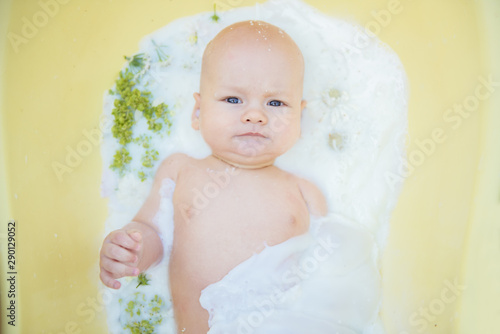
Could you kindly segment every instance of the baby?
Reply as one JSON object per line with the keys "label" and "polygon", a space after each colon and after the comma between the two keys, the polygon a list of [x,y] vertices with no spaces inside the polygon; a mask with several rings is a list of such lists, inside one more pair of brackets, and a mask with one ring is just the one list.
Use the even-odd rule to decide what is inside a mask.
{"label": "baby", "polygon": [[[192,114],[192,127],[199,131],[213,154],[199,160],[177,152],[164,160],[158,168],[149,196],[131,223],[121,229],[111,232],[104,240],[100,255],[101,280],[108,287],[118,289],[121,284],[115,279],[126,276],[134,276],[161,261],[164,250],[158,228],[152,221],[159,209],[160,198],[159,191],[163,180],[170,177],[176,184],[172,199],[174,210],[174,235],[169,267],[170,285],[175,317],[179,332],[199,334],[207,332],[209,314],[200,304],[200,292],[209,285],[220,280],[234,267],[265,248],[265,244],[272,246],[308,232],[310,215],[323,216],[328,213],[326,200],[315,185],[274,166],[275,159],[291,148],[300,136],[300,120],[306,101],[302,99],[304,64],[302,53],[291,37],[277,27],[261,21],[244,21],[225,27],[207,46],[203,55],[200,88],[200,93],[194,93],[195,104]],[[195,196],[215,178],[224,181],[218,194],[200,206]]]}

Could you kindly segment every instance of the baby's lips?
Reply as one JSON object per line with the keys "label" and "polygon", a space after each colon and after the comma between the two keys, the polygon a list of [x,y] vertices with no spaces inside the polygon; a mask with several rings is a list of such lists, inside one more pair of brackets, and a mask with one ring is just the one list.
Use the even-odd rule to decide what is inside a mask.
{"label": "baby's lips", "polygon": [[239,135],[240,136],[248,136],[261,137],[265,138],[267,137],[262,134],[263,133],[257,132],[246,132]]}

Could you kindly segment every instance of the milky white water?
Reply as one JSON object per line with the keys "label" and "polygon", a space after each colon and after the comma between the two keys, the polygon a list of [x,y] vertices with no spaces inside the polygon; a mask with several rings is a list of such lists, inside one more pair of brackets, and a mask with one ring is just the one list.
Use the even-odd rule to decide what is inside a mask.
{"label": "milky white water", "polygon": [[[120,146],[110,132],[105,133],[102,146],[103,166],[102,195],[109,198],[109,216],[106,222],[106,234],[129,223],[148,195],[154,171],[161,161],[174,152],[183,152],[196,158],[203,158],[211,152],[198,133],[189,126],[194,101],[192,93],[199,90],[201,59],[206,44],[224,27],[242,20],[262,20],[278,26],[289,34],[301,49],[305,60],[305,76],[303,97],[308,103],[302,117],[302,137],[293,148],[276,161],[276,166],[315,182],[327,198],[330,210],[327,223],[311,220],[311,234],[266,249],[232,270],[220,283],[209,286],[203,293],[202,305],[212,308],[218,325],[209,333],[280,333],[273,326],[273,321],[287,323],[300,333],[319,332],[338,325],[338,333],[384,333],[378,314],[381,293],[378,274],[379,252],[383,247],[388,230],[390,216],[399,195],[401,180],[393,176],[402,174],[404,157],[404,140],[407,129],[407,88],[405,74],[397,55],[375,38],[367,37],[355,23],[329,17],[298,0],[290,1],[270,1],[264,4],[218,13],[220,20],[214,23],[211,12],[179,19],[144,38],[137,53],[144,53],[150,56],[145,69],[137,78],[138,88],[152,91],[154,104],[165,102],[174,113],[170,134],[156,134],[148,130],[145,119],[137,112],[132,136],[151,135],[150,146],[158,151],[159,157],[143,183],[137,175],[142,170],[140,158],[145,149],[139,144],[130,143],[127,147],[133,159],[128,172],[121,177],[109,168],[115,152]],[[163,262],[146,272],[151,284],[137,287],[137,278],[122,278],[122,287],[107,306],[109,330],[113,333],[131,332],[125,326],[146,318],[156,326],[156,333],[175,333],[168,287],[167,265],[172,232],[171,203],[168,193],[173,186],[166,182],[160,211],[155,220],[160,226],[166,248]],[[307,277],[301,279],[300,292],[286,296],[278,302],[272,298],[272,291],[283,282],[272,283],[260,274],[266,270],[282,277],[287,273],[272,270],[283,254],[296,253],[296,263],[312,262],[321,237],[335,238],[335,250],[326,261],[316,260],[318,267],[311,265]],[[273,315],[254,306],[243,309],[240,302],[224,295],[224,291],[241,287],[243,276],[252,278],[253,289],[272,304]],[[335,317],[335,325],[320,325],[316,328],[299,328],[312,316]],[[223,306],[232,305],[246,315],[247,325],[231,323],[236,318]],[[114,97],[106,94],[103,113],[111,119]],[[167,58],[158,59],[158,46]],[[261,317],[248,318],[257,312]]]}

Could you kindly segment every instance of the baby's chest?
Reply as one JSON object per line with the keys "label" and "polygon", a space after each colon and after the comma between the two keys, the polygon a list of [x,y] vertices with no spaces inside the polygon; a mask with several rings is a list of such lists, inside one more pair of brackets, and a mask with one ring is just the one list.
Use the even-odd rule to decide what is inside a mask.
{"label": "baby's chest", "polygon": [[194,178],[177,185],[174,201],[176,226],[185,222],[189,226],[197,226],[196,229],[212,228],[229,233],[239,234],[244,233],[264,234],[272,232],[290,234],[301,233],[307,230],[309,221],[308,209],[296,184],[280,180],[260,178],[240,178],[230,179]]}

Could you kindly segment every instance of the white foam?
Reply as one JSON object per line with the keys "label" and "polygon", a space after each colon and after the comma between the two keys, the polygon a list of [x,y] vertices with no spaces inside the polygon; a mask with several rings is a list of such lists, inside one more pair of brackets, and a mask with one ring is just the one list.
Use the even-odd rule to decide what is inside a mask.
{"label": "white foam", "polygon": [[[171,134],[156,135],[150,131],[139,113],[133,135],[147,134],[152,136],[151,145],[159,151],[159,159],[152,168],[152,172],[164,158],[175,152],[183,152],[196,158],[202,158],[211,152],[199,134],[190,127],[190,117],[194,102],[192,95],[199,87],[202,54],[207,43],[224,27],[242,20],[262,20],[274,24],[288,33],[302,50],[306,67],[303,97],[309,102],[302,116],[302,137],[293,148],[276,161],[277,166],[315,182],[326,196],[332,213],[346,217],[375,237],[377,247],[372,250],[373,259],[377,260],[378,248],[383,248],[389,225],[389,218],[398,198],[401,184],[387,182],[387,175],[399,175],[405,156],[404,140],[407,130],[407,86],[405,73],[396,54],[375,38],[370,38],[361,47],[357,41],[362,28],[355,23],[330,17],[298,0],[275,0],[254,6],[235,9],[217,14],[221,19],[216,23],[210,19],[212,12],[181,18],[143,38],[138,52],[152,55],[149,66],[138,85],[152,92],[155,104],[165,102],[175,112]],[[109,216],[106,222],[105,234],[126,225],[135,214],[145,199],[151,186],[152,173],[144,183],[136,176],[140,166],[141,147],[131,143],[129,151],[133,159],[130,172],[121,178],[108,168],[119,145],[108,130],[104,134],[102,147],[103,166],[102,195],[109,197]],[[152,278],[151,286],[141,290],[149,300],[156,294],[167,296],[166,263],[147,271]],[[120,306],[117,302],[108,304],[108,322],[111,333],[123,333],[120,323]],[[115,298],[129,298],[137,285],[135,279],[121,279],[124,286]],[[106,95],[104,99],[104,115],[112,120],[113,97]],[[169,57],[168,61],[159,64],[155,50],[156,45],[163,45],[162,49]],[[384,332],[377,320],[365,328],[365,332]],[[173,333],[166,320],[158,330],[162,333]],[[165,318],[171,317],[171,313],[166,313]]]}

